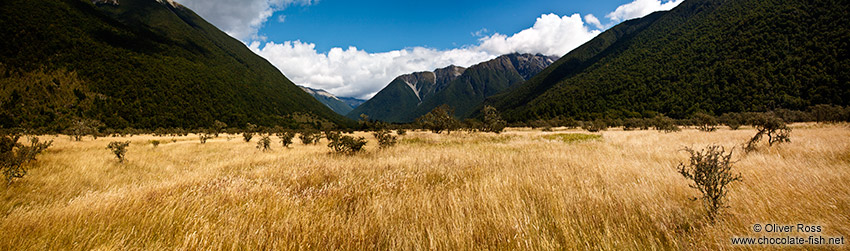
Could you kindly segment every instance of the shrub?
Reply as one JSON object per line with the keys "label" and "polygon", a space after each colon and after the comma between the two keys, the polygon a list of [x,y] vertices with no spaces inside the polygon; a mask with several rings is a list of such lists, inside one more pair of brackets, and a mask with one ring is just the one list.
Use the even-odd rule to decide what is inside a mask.
{"label": "shrub", "polygon": [[507,123],[501,117],[495,107],[487,105],[481,110],[484,115],[484,126],[482,131],[487,132],[501,133],[505,128]]}
{"label": "shrub", "polygon": [[721,115],[719,119],[720,123],[721,123],[727,126],[732,130],[738,130],[743,123],[743,119],[741,118],[741,114],[737,113],[726,113],[722,115]]}
{"label": "shrub", "polygon": [[399,136],[403,136],[406,135],[407,131],[403,128],[399,128],[399,130],[398,128],[396,132]]}
{"label": "shrub", "polygon": [[199,139],[201,144],[205,144],[208,140],[214,138],[214,135],[207,133],[200,133],[199,135]]}
{"label": "shrub", "polygon": [[765,135],[768,137],[768,143],[770,147],[776,144],[787,142],[790,142],[790,135],[791,129],[787,126],[783,120],[771,114],[758,114],[750,117],[748,124],[756,128],[757,134],[746,143],[744,147],[746,152],[751,152],[757,149],[757,145]]}
{"label": "shrub", "polygon": [[247,123],[246,129],[242,133],[244,141],[246,142],[250,142],[254,135],[257,129],[257,126],[250,123]]}
{"label": "shrub", "polygon": [[656,130],[666,132],[664,133],[677,132],[682,130],[676,125],[674,120],[673,119],[663,115],[659,115],[657,116],[656,116],[653,122],[654,122],[654,126]]}
{"label": "shrub", "polygon": [[110,150],[115,154],[119,161],[119,163],[123,163],[127,151],[127,147],[130,145],[130,141],[121,142],[117,141],[113,141],[112,143],[111,141],[107,147]]}
{"label": "shrub", "polygon": [[344,154],[353,154],[362,151],[363,146],[368,142],[362,137],[356,138],[349,136],[342,136],[341,134],[334,132],[335,133],[329,134],[330,140],[328,147],[332,149],[334,152]]}
{"label": "shrub", "polygon": [[438,134],[445,130],[449,135],[451,131],[456,129],[459,123],[453,116],[454,109],[447,105],[444,104],[436,108],[416,120],[420,124],[422,128],[426,129]]}
{"label": "shrub", "polygon": [[257,149],[259,149],[265,152],[266,151],[271,150],[271,140],[269,136],[267,135],[262,135],[262,136],[259,141],[258,139]]}
{"label": "shrub", "polygon": [[159,140],[152,140],[150,142],[151,144],[154,148],[159,147],[157,146],[161,144],[161,141]]}
{"label": "shrub", "polygon": [[388,130],[380,130],[373,133],[374,136],[377,140],[380,147],[380,148],[384,148],[391,147],[397,144],[397,137],[391,134],[392,133]]}
{"label": "shrub", "polygon": [[227,126],[227,124],[223,122],[216,120],[215,120],[212,125],[212,128],[214,132],[214,136],[217,138],[223,131]]}
{"label": "shrub", "polygon": [[605,130],[607,130],[607,125],[603,120],[599,119],[596,119],[598,120],[584,122],[581,128],[590,132],[597,132]]}
{"label": "shrub", "polygon": [[99,121],[95,120],[86,119],[84,120],[78,120],[73,122],[72,126],[66,129],[64,133],[72,137],[73,140],[78,141],[82,141],[83,137],[87,136],[91,136],[95,139],[97,139],[99,132],[99,128],[105,125]]}
{"label": "shrub", "polygon": [[0,167],[6,179],[7,183],[11,183],[14,179],[23,177],[27,172],[26,164],[32,161],[36,160],[36,156],[51,146],[53,141],[40,142],[39,138],[30,138],[30,145],[25,145],[18,143],[20,136],[1,135],[0,138]]}
{"label": "shrub", "polygon": [[304,131],[300,133],[299,138],[303,144],[307,145],[312,144],[319,144],[320,134],[314,131]]}
{"label": "shrub", "polygon": [[280,132],[275,135],[278,137],[279,137],[284,148],[288,148],[293,142],[293,137],[294,139],[295,134],[291,132],[286,131],[284,132]]}
{"label": "shrub", "polygon": [[706,132],[712,132],[716,130],[716,127],[718,123],[716,118],[713,116],[703,113],[696,113],[694,116],[693,121],[698,130]]}
{"label": "shrub", "polygon": [[732,151],[726,152],[724,147],[713,145],[699,151],[688,148],[684,149],[691,155],[687,164],[681,162],[677,168],[679,173],[693,182],[690,187],[698,190],[702,195],[701,199],[706,210],[709,221],[714,222],[721,209],[725,207],[728,185],[733,182],[741,180],[741,174],[732,174]]}

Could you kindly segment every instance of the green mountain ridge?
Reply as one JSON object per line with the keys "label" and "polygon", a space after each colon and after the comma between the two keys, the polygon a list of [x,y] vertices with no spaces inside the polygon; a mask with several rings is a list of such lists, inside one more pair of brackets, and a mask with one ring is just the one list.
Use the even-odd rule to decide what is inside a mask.
{"label": "green mountain ridge", "polygon": [[346,125],[352,122],[335,113],[298,88],[266,60],[251,52],[244,44],[222,32],[185,7],[165,1],[138,0],[102,1],[96,4],[82,0],[10,0],[0,3],[0,52],[0,108],[0,126],[7,128],[14,127],[42,128],[59,131],[78,118],[101,120],[110,128],[207,127],[217,119],[231,126],[243,126],[247,123],[271,126],[297,127],[304,123],[313,124],[323,121]]}
{"label": "green mountain ridge", "polygon": [[850,101],[850,58],[848,52],[850,37],[846,24],[850,22],[850,6],[840,1],[824,0],[793,1],[717,0],[687,0],[671,11],[655,13],[640,19],[628,21],[614,27],[563,57],[539,74],[517,88],[489,98],[484,103],[494,105],[508,121],[526,121],[562,117],[584,120],[603,118],[650,117],[660,113],[676,118],[687,118],[698,111],[718,115],[728,112],[763,111],[781,108],[799,110],[818,104],[848,105]]}
{"label": "green mountain ridge", "polygon": [[543,70],[557,58],[540,55],[514,53],[500,56],[494,59],[466,68],[451,66],[446,68],[438,69],[433,72],[421,72],[399,76],[371,99],[351,112],[346,116],[353,119],[359,118],[360,114],[368,115],[370,119],[396,123],[404,123],[411,122],[440,105],[447,104],[455,109],[455,116],[462,118],[472,113],[488,96],[496,94],[512,88]]}
{"label": "green mountain ridge", "polygon": [[334,95],[324,90],[320,89],[316,89],[303,86],[298,86],[303,90],[331,109],[335,112],[341,115],[344,115],[350,112],[357,106],[365,101],[353,98],[341,98]]}

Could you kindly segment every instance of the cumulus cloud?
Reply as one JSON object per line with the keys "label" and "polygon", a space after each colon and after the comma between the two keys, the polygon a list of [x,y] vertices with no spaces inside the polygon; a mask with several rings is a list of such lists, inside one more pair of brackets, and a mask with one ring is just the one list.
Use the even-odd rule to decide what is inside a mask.
{"label": "cumulus cloud", "polygon": [[604,27],[602,23],[601,23],[599,19],[592,14],[586,14],[584,18],[586,23],[590,25],[592,25],[599,29],[605,28]]}
{"label": "cumulus cloud", "polygon": [[[419,71],[429,71],[451,65],[468,67],[475,64],[492,59],[500,55],[515,52],[561,56],[589,40],[601,32],[587,27],[579,14],[563,17],[553,14],[546,14],[538,18],[534,26],[509,36],[498,33],[480,38],[478,45],[446,50],[417,47],[378,53],[370,53],[355,47],[341,48],[333,48],[326,53],[316,52],[315,44],[298,41],[288,41],[281,43],[271,42],[261,43],[256,41],[249,44],[249,48],[259,55],[267,59],[295,83],[315,88],[324,89],[339,96],[369,98],[379,91],[397,76]],[[485,33],[483,29],[472,35]]]}
{"label": "cumulus cloud", "polygon": [[263,44],[253,41],[248,47],[258,54],[266,58],[296,84],[304,85],[314,88],[324,89],[339,96],[365,98],[370,98],[397,76],[413,72],[431,70],[453,64],[467,66],[494,58],[492,54],[483,51],[466,48],[447,50],[438,50],[429,48],[417,47],[378,53],[369,53],[352,46],[346,49],[340,48],[333,48],[326,53],[320,53],[316,51],[315,44],[298,41],[289,41],[281,43],[269,42]]}
{"label": "cumulus cloud", "polygon": [[645,16],[653,12],[666,10],[670,10],[684,1],[685,0],[634,0],[633,2],[619,6],[612,12],[605,16],[615,22],[619,22]]}
{"label": "cumulus cloud", "polygon": [[179,3],[191,9],[226,33],[243,41],[259,39],[258,31],[262,26],[275,12],[292,5],[310,5],[318,1],[316,0],[179,0]]}

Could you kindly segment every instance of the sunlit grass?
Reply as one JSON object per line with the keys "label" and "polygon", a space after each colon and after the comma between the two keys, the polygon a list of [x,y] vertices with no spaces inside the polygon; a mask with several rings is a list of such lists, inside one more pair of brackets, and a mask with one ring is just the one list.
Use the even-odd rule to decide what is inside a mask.
{"label": "sunlit grass", "polygon": [[[736,150],[734,171],[742,173],[744,181],[731,186],[728,208],[716,224],[707,224],[700,204],[689,199],[698,195],[675,170],[675,164],[688,158],[682,147],[701,148],[711,143],[735,148],[756,133],[752,130],[663,133],[652,131],[604,131],[599,138],[570,129],[553,134],[522,129],[495,134],[409,132],[396,147],[380,150],[369,133],[356,133],[370,140],[365,153],[348,156],[329,153],[325,139],[317,145],[303,145],[298,140],[289,148],[283,148],[274,136],[273,152],[258,151],[255,142],[246,143],[237,135],[223,136],[201,145],[196,134],[178,138],[141,136],[72,142],[60,136],[23,179],[1,189],[0,250],[104,249],[392,249],[438,249],[459,250],[504,249],[681,249],[694,250],[729,249],[732,236],[752,235],[751,224],[767,222],[785,224],[807,223],[823,225],[823,236],[850,236],[850,140],[850,130],[845,126],[813,126],[809,124],[795,126],[790,143],[744,155]],[[105,146],[111,141],[132,140],[125,164],[120,164]],[[149,143],[156,138],[163,142],[156,149]],[[580,137],[580,143],[561,143]]]}

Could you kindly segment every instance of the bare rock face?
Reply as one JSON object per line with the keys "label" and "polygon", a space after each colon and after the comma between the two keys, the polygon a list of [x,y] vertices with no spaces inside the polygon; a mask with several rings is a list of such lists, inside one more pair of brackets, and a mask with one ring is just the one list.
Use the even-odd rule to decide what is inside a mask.
{"label": "bare rock face", "polygon": [[92,0],[92,3],[95,4],[104,4],[119,5],[119,4],[118,0]]}

